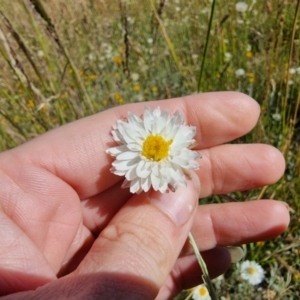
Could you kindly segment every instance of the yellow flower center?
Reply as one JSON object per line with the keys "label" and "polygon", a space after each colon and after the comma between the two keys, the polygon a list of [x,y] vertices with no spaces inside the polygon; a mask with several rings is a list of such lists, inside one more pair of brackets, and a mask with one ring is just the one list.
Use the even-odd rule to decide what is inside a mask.
{"label": "yellow flower center", "polygon": [[159,135],[149,135],[143,144],[142,155],[151,160],[159,161],[163,159],[168,156],[169,152],[169,147],[172,143],[173,141],[172,139],[168,141],[164,139]]}
{"label": "yellow flower center", "polygon": [[256,273],[256,269],[253,267],[249,267],[248,269],[248,273],[252,275],[252,274]]}
{"label": "yellow flower center", "polygon": [[199,293],[202,297],[203,296],[207,295],[207,288],[206,287],[202,287],[199,289]]}

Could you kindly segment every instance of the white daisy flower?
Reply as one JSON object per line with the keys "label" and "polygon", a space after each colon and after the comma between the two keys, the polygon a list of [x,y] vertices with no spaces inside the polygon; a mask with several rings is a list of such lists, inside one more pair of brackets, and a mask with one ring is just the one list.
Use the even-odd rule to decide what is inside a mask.
{"label": "white daisy flower", "polygon": [[139,75],[138,73],[132,73],[131,75],[131,79],[134,81],[138,81],[140,76]]}
{"label": "white daisy flower", "polygon": [[248,4],[246,2],[240,1],[241,2],[237,2],[235,6],[236,11],[242,13],[246,12],[248,8]]}
{"label": "white daisy flower", "polygon": [[294,74],[296,73],[296,68],[290,68],[289,70],[289,74],[293,75]]}
{"label": "white daisy flower", "polygon": [[225,52],[224,55],[225,61],[227,62],[231,60],[232,58],[232,54],[229,52]]}
{"label": "white daisy flower", "polygon": [[244,69],[240,68],[236,70],[235,73],[237,77],[241,77],[245,75],[245,73],[246,73]]}
{"label": "white daisy flower", "polygon": [[159,107],[152,110],[146,106],[143,116],[139,117],[129,112],[127,120],[118,120],[113,127],[112,134],[115,141],[120,145],[107,149],[107,153],[116,158],[112,165],[111,172],[117,175],[126,177],[122,187],[130,187],[130,193],[148,192],[151,187],[156,191],[163,193],[170,190],[175,191],[178,186],[186,186],[186,169],[195,170],[199,168],[197,160],[201,155],[197,152],[189,149],[195,145],[194,137],[196,133],[196,127],[186,125],[182,115],[178,110],[171,116],[168,110],[161,111]]}
{"label": "white daisy flower", "polygon": [[273,113],[275,114],[272,114],[272,118],[276,121],[280,121],[281,119],[281,114],[277,113]]}
{"label": "white daisy flower", "polygon": [[205,285],[203,284],[201,284],[194,288],[192,295],[192,299],[195,300],[211,300],[211,298],[207,289]]}
{"label": "white daisy flower", "polygon": [[255,285],[259,284],[263,281],[264,277],[264,271],[262,267],[257,263],[254,261],[245,260],[241,265],[241,275],[243,279],[248,281],[251,285]]}

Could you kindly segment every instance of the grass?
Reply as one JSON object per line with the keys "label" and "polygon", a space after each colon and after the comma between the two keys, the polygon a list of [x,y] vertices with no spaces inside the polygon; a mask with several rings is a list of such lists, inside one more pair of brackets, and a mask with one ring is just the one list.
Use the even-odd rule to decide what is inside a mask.
{"label": "grass", "polygon": [[[284,153],[287,163],[286,172],[282,179],[274,185],[251,191],[231,195],[239,200],[267,198],[276,198],[287,202],[291,208],[291,224],[287,232],[275,240],[246,245],[247,259],[259,262],[266,271],[266,280],[258,287],[253,287],[241,280],[237,266],[233,266],[222,281],[216,283],[218,293],[226,299],[299,299],[300,275],[300,232],[299,227],[300,195],[299,162],[300,153],[299,142],[300,64],[299,0],[247,1],[248,9],[245,13],[236,12],[235,1],[216,0],[210,31],[208,31],[213,1],[181,0],[168,1],[164,0],[132,1],[128,0],[96,1],[70,1],[54,0],[50,3],[40,0],[15,0],[13,6],[7,1],[0,1],[0,151],[12,148],[55,127],[123,103],[169,98],[193,93],[220,90],[239,90],[255,98],[261,105],[262,113],[257,127],[249,134],[236,142],[260,142],[272,144]],[[213,196],[205,201],[223,201],[217,196]],[[237,76],[236,70],[244,69],[244,75]]]}

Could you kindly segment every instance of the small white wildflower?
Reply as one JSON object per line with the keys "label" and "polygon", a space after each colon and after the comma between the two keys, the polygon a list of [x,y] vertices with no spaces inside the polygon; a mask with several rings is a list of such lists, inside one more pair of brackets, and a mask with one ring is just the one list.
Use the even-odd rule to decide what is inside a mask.
{"label": "small white wildflower", "polygon": [[192,54],[192,59],[194,60],[198,60],[199,55],[197,54]]}
{"label": "small white wildflower", "polygon": [[213,282],[217,290],[218,289],[220,288],[222,283],[224,280],[224,274],[220,275],[217,277],[213,279]]}
{"label": "small white wildflower", "polygon": [[240,68],[235,71],[235,75],[238,77],[244,76],[245,74],[245,70],[241,68]]}
{"label": "small white wildflower", "polygon": [[202,14],[206,14],[210,13],[210,11],[209,7],[205,7],[199,12]]}
{"label": "small white wildflower", "polygon": [[296,70],[297,74],[300,75],[300,67],[297,67]]}
{"label": "small white wildflower", "polygon": [[181,8],[177,6],[176,8],[175,6],[175,9],[177,12],[181,11]]}
{"label": "small white wildflower", "polygon": [[205,285],[203,284],[201,284],[194,288],[192,295],[192,299],[195,300],[211,300],[211,298],[207,289]]}
{"label": "small white wildflower", "polygon": [[133,24],[134,24],[135,21],[134,18],[130,17],[127,17],[127,19],[128,23]]}
{"label": "small white wildflower", "polygon": [[103,48],[106,53],[107,54],[111,54],[113,49],[111,45],[107,43],[104,42],[102,45]]}
{"label": "small white wildflower", "polygon": [[182,115],[178,110],[171,116],[168,110],[161,111],[159,107],[152,110],[146,106],[143,117],[139,117],[129,112],[127,120],[118,120],[113,127],[112,134],[114,139],[119,145],[106,150],[107,153],[116,158],[112,165],[111,172],[119,176],[125,176],[125,180],[122,187],[129,187],[131,193],[138,193],[142,191],[148,192],[151,187],[156,191],[163,193],[170,190],[175,191],[178,186],[186,186],[186,177],[185,173],[187,169],[195,170],[199,168],[199,164],[196,160],[200,157],[199,153],[190,149],[195,143],[194,137],[196,133],[196,127],[186,125]]}
{"label": "small white wildflower", "polygon": [[224,55],[224,60],[227,62],[231,60],[232,58],[232,54],[229,52],[225,52]]}
{"label": "small white wildflower", "polygon": [[236,11],[242,13],[246,12],[248,8],[248,4],[242,1],[240,1],[236,3],[235,7]]}
{"label": "small white wildflower", "polygon": [[281,119],[281,115],[278,113],[274,113],[272,116],[272,118],[276,121],[280,121]]}
{"label": "small white wildflower", "polygon": [[248,281],[251,285],[257,285],[261,283],[263,281],[264,277],[264,271],[262,267],[257,263],[254,261],[245,260],[241,265],[241,275],[243,279]]}
{"label": "small white wildflower", "polygon": [[137,102],[141,102],[145,101],[143,94],[138,94],[134,97]]}
{"label": "small white wildflower", "polygon": [[95,57],[93,53],[89,53],[88,58],[89,61],[91,61],[95,60]]}
{"label": "small white wildflower", "polygon": [[294,83],[295,82],[291,79],[289,79],[287,83],[289,84],[287,85],[293,85]]}
{"label": "small white wildflower", "polygon": [[38,50],[37,52],[37,56],[41,58],[44,57],[44,52],[42,50]]}
{"label": "small white wildflower", "polygon": [[153,39],[152,38],[148,38],[147,41],[148,44],[152,44],[153,43]]}
{"label": "small white wildflower", "polygon": [[237,20],[237,24],[244,24],[245,23],[243,19],[238,18]]}
{"label": "small white wildflower", "polygon": [[289,70],[289,74],[293,75],[294,74],[296,73],[296,69],[294,68],[290,68]]}
{"label": "small white wildflower", "polygon": [[140,76],[138,75],[140,74],[134,73],[131,74],[131,79],[134,81],[138,81]]}

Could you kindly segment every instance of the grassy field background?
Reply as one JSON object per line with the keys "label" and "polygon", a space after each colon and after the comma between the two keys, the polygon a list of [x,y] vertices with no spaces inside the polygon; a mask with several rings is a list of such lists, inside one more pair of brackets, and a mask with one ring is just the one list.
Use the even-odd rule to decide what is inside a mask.
{"label": "grassy field background", "polygon": [[[51,129],[85,116],[125,103],[168,98],[202,92],[221,90],[238,90],[255,98],[261,106],[262,114],[257,126],[251,133],[236,142],[260,142],[272,144],[284,153],[287,163],[286,172],[282,179],[274,185],[255,190],[230,195],[238,200],[272,198],[284,200],[291,206],[291,224],[289,230],[277,239],[245,246],[247,259],[260,263],[266,272],[266,278],[261,285],[254,287],[241,279],[237,263],[221,281],[216,282],[218,294],[225,299],[300,299],[300,239],[299,218],[300,204],[299,149],[300,57],[299,0],[279,0],[245,1],[248,6],[245,12],[236,11],[236,1],[164,0],[120,1],[58,0],[15,0],[13,5],[8,1],[0,1],[0,152],[11,148]],[[213,196],[205,201],[223,201],[217,196]]]}

